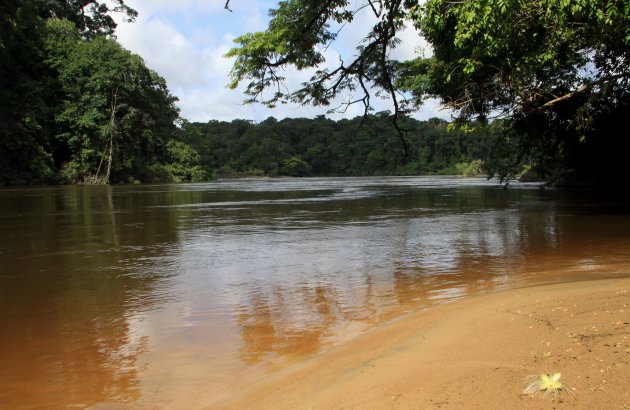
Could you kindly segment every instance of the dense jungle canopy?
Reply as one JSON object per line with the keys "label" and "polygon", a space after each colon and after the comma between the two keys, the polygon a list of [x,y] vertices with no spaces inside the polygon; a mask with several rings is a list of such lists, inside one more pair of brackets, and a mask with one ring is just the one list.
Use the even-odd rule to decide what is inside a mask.
{"label": "dense jungle canopy", "polygon": [[313,119],[300,118],[277,120],[271,117],[257,124],[242,119],[229,122],[211,121],[207,123],[183,123],[181,139],[199,153],[204,172],[221,176],[363,176],[386,175],[461,174],[473,176],[483,173],[495,148],[497,127],[487,127],[483,133],[467,134],[459,130],[450,130],[447,122],[438,118],[427,121],[418,121],[407,117],[401,118],[399,126],[404,129],[409,151],[407,158],[396,129],[391,122],[391,113],[385,112],[364,117],[336,121],[320,116]]}
{"label": "dense jungle canopy", "polygon": [[[115,12],[132,21],[138,14],[122,0],[101,3],[97,0],[0,0],[0,184],[87,183],[205,180],[215,174],[320,175],[420,174],[474,170],[509,179],[529,165],[545,179],[570,170],[579,180],[615,181],[625,172],[625,156],[630,144],[624,130],[629,104],[630,2],[619,0],[481,0],[459,1],[367,0],[363,2],[292,0],[278,1],[266,31],[242,35],[227,56],[235,59],[229,86],[245,85],[248,101],[272,105],[288,102],[329,106],[338,96],[351,92],[354,96],[345,104],[363,104],[366,117],[335,122],[324,118],[275,121],[273,117],[257,125],[241,120],[192,124],[182,120],[164,79],[115,40]],[[344,56],[325,66],[324,52],[344,30],[352,30],[357,13],[370,13],[373,23],[351,57]],[[393,60],[391,50],[405,46],[396,37],[406,25],[413,28],[431,44],[431,54],[408,61]],[[451,125],[437,119],[421,123],[408,117],[429,98],[437,98],[459,116]],[[311,79],[295,90],[286,89],[283,71],[288,66],[315,71]],[[374,113],[374,100],[388,95],[392,103],[392,113]]]}
{"label": "dense jungle canopy", "polygon": [[[623,0],[475,0],[462,1],[440,0],[368,0],[359,3],[343,0],[312,1],[306,0],[285,0],[272,11],[267,31],[247,34],[236,39],[236,46],[227,54],[237,58],[232,71],[232,87],[245,82],[250,100],[273,105],[287,101],[327,106],[334,98],[349,90],[362,95],[347,102],[363,104],[368,112],[374,97],[387,93],[394,104],[394,119],[411,111],[428,98],[437,98],[457,113],[460,121],[471,128],[471,122],[482,124],[497,118],[504,120],[507,147],[519,149],[516,161],[496,170],[501,176],[509,176],[527,156],[540,173],[572,169],[586,177],[609,179],[625,170],[623,163],[629,140],[621,131],[629,107],[630,2]],[[283,67],[294,66],[300,69],[324,66],[324,52],[343,30],[350,30],[356,14],[366,12],[372,13],[374,23],[351,57],[333,62],[333,68],[321,68],[296,91],[284,88]],[[431,56],[408,61],[397,61],[391,58],[393,48],[404,47],[396,36],[407,25],[411,25],[429,42],[433,52]]]}
{"label": "dense jungle canopy", "polygon": [[55,0],[2,0],[0,5],[0,99],[2,106],[0,113],[0,184],[132,182],[136,180],[177,179],[172,164],[179,162],[173,156],[178,154],[169,143],[177,130],[175,122],[179,117],[175,98],[169,92],[163,78],[146,67],[142,59],[121,47],[112,35],[116,26],[111,14],[122,13],[129,19],[135,18],[136,12],[119,0],[112,9],[97,1]]}

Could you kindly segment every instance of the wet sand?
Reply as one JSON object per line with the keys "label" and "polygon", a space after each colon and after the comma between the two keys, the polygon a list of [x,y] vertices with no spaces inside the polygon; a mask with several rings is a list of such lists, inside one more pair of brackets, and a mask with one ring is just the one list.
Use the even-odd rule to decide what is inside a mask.
{"label": "wet sand", "polygon": [[[240,391],[206,407],[212,409],[403,409],[446,408],[539,409],[544,408],[625,409],[630,407],[630,277],[538,286],[472,297],[419,311],[378,327],[325,353],[272,374]],[[543,372],[561,372],[561,381],[567,389],[556,395],[523,395],[525,377]]]}

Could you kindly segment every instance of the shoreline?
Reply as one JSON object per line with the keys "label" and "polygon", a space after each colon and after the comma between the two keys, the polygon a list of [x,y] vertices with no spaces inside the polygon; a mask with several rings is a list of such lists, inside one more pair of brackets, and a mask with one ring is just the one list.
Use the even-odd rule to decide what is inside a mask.
{"label": "shoreline", "polygon": [[[207,409],[326,409],[509,408],[628,408],[630,404],[630,302],[630,277],[624,277],[528,287],[475,296],[450,303],[432,306],[379,326],[326,352],[278,371],[215,403],[198,404]],[[531,397],[522,393],[527,375],[561,372],[561,382],[572,390],[545,397],[541,394]]]}

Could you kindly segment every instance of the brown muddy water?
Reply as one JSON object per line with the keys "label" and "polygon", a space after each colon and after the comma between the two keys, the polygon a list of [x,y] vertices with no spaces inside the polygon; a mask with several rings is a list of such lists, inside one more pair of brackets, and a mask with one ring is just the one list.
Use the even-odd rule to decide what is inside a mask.
{"label": "brown muddy water", "polygon": [[512,184],[507,190],[485,180],[448,177],[397,178],[393,177],[216,181],[208,184],[131,186],[88,186],[0,189],[0,409],[60,408],[200,408],[284,366],[315,355],[382,323],[414,310],[472,295],[535,284],[630,275],[630,213],[627,207],[602,203],[527,184]]}

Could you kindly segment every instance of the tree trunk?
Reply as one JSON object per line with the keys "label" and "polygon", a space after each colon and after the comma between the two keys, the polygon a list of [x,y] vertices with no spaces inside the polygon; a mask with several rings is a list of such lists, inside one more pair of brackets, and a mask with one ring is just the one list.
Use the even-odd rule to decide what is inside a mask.
{"label": "tree trunk", "polygon": [[[116,125],[115,116],[117,105],[117,89],[115,89],[112,94],[112,99],[110,108],[109,139],[105,151],[103,154],[95,175],[92,182],[94,184],[109,184],[110,181],[111,167],[113,159],[113,144],[116,131]],[[105,175],[101,176],[101,170],[106,154],[107,156],[107,167]]]}

